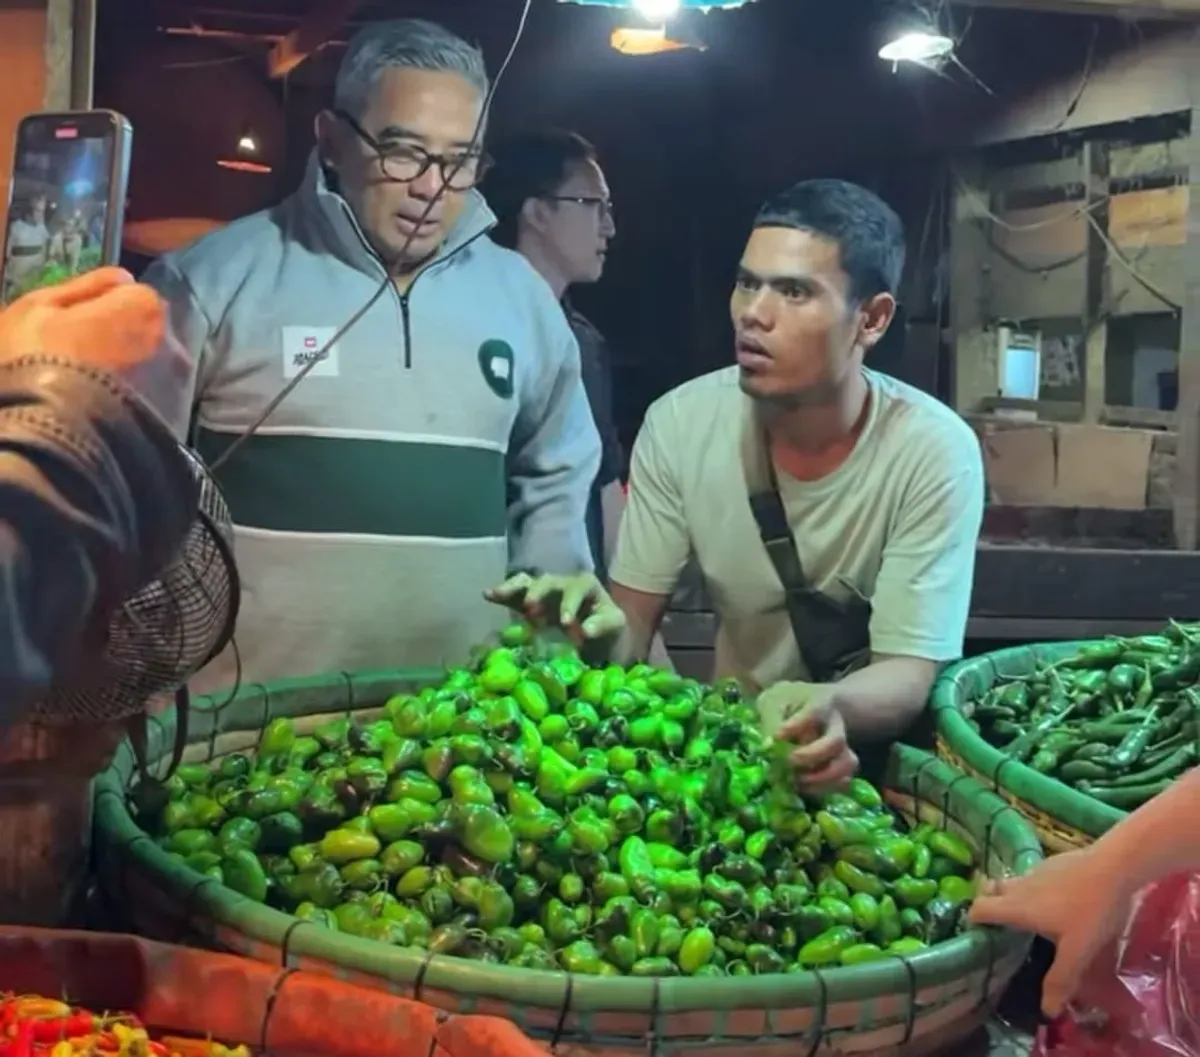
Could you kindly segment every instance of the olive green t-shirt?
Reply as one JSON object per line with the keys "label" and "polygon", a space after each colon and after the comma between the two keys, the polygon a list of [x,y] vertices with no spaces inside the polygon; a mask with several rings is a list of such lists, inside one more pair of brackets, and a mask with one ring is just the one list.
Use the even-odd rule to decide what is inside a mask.
{"label": "olive green t-shirt", "polygon": [[[961,656],[971,592],[976,547],[984,505],[984,477],[980,447],[974,432],[955,412],[928,395],[889,376],[866,371],[871,396],[866,425],[852,453],[838,469],[816,481],[800,482],[776,467],[780,490],[808,584],[835,598],[848,599],[853,591],[871,602],[870,645],[873,653],[947,661]],[[750,509],[742,459],[742,435],[754,404],[739,388],[738,369],[734,366],[691,380],[658,400],[649,410],[633,450],[629,496],[610,577],[615,582],[646,593],[671,594],[689,557],[696,558],[719,620],[715,676],[734,676],[754,690],[785,680],[809,680],[785,610],[783,589],[765,550]]]}

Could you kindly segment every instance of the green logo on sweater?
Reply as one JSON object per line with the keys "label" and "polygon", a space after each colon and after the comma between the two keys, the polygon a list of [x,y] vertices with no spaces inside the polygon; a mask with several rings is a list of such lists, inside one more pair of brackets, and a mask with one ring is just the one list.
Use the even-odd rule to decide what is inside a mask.
{"label": "green logo on sweater", "polygon": [[501,398],[508,399],[512,397],[514,386],[514,353],[512,348],[507,342],[497,339],[489,339],[480,346],[478,353],[479,363],[484,379],[490,388]]}

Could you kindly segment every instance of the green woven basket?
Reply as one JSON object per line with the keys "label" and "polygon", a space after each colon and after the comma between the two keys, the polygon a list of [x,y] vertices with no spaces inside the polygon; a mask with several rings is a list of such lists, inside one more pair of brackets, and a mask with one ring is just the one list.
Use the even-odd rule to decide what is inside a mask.
{"label": "green woven basket", "polygon": [[1055,853],[1087,846],[1127,814],[1077,791],[1012,759],[987,742],[969,723],[973,708],[998,681],[1032,672],[1037,663],[1051,663],[1076,652],[1083,642],[1059,642],[1047,644],[1009,648],[962,661],[946,669],[933,688],[930,706],[935,718],[938,754],[957,768],[974,777],[999,793],[1031,822],[1047,851]]}
{"label": "green woven basket", "polygon": [[[701,980],[585,977],[511,968],[409,951],[331,931],[253,902],[171,860],[131,819],[125,800],[135,761],[127,743],[96,785],[96,843],[100,885],[112,904],[127,913],[130,927],[150,937],[224,948],[272,964],[318,971],[415,998],[451,1012],[494,1014],[512,1019],[527,1033],[569,1054],[730,1054],[753,1045],[757,1057],[832,1054],[916,1055],[935,1052],[963,1039],[982,1024],[1027,954],[1030,937],[1000,930],[974,929],[915,956],[804,974]],[[393,694],[436,679],[436,673],[391,672],[315,678],[244,689],[224,706],[203,698],[193,707],[187,760],[199,762],[254,747],[267,720],[283,714],[294,718],[300,731],[350,712],[369,715]],[[1022,874],[1043,858],[1039,842],[1026,821],[1000,798],[930,754],[904,746],[894,749],[883,791],[904,816],[948,827],[972,843],[988,875]],[[170,712],[151,724],[149,759],[169,757],[174,720]]]}

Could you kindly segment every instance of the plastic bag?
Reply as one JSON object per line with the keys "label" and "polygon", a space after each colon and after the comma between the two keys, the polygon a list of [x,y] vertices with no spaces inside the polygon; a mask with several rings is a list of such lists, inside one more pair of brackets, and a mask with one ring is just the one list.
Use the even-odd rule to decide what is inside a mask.
{"label": "plastic bag", "polygon": [[1200,873],[1173,876],[1140,891],[1124,934],[1096,958],[1070,1009],[1062,1018],[1040,1029],[1030,1057],[1200,1057]]}

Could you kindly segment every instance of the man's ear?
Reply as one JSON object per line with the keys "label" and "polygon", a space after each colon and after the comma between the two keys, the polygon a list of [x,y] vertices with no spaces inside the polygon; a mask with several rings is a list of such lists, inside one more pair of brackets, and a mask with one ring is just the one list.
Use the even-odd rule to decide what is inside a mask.
{"label": "man's ear", "polygon": [[896,313],[897,303],[893,294],[880,293],[865,301],[861,307],[862,321],[859,331],[859,340],[864,350],[869,350],[881,340],[886,333]]}
{"label": "man's ear", "polygon": [[522,205],[519,216],[521,222],[531,230],[538,231],[544,230],[547,222],[547,203],[537,198],[528,198]]}
{"label": "man's ear", "polygon": [[324,109],[319,112],[314,119],[313,129],[319,157],[322,163],[326,165],[333,165],[335,158],[335,131],[338,123],[336,117],[331,111]]}

